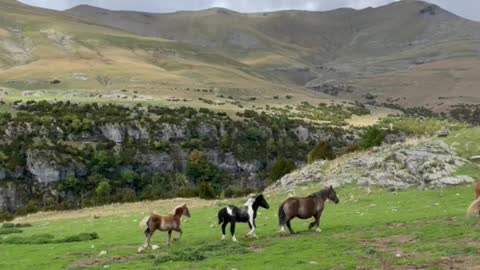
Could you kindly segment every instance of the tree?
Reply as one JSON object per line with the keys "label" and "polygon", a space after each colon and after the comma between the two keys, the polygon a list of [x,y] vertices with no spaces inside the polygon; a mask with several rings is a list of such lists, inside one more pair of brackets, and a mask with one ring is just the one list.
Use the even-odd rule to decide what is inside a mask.
{"label": "tree", "polygon": [[186,175],[192,179],[194,183],[206,182],[213,183],[218,182],[220,177],[221,171],[215,166],[209,163],[208,161],[201,151],[193,150],[190,154],[188,158],[186,171]]}
{"label": "tree", "polygon": [[279,158],[274,165],[271,170],[270,174],[270,178],[273,182],[277,180],[296,169],[296,167],[293,161],[282,158]]}
{"label": "tree", "polygon": [[103,181],[99,183],[95,191],[97,196],[101,202],[107,202],[110,196],[112,189],[110,185],[107,181]]}
{"label": "tree", "polygon": [[361,139],[359,144],[362,149],[368,149],[375,146],[380,146],[382,143],[384,139],[385,135],[383,131],[377,127],[369,127],[363,135]]}
{"label": "tree", "polygon": [[307,156],[307,160],[308,164],[310,164],[317,160],[331,160],[335,158],[336,156],[331,145],[325,142],[320,142],[322,143],[317,144],[309,153]]}

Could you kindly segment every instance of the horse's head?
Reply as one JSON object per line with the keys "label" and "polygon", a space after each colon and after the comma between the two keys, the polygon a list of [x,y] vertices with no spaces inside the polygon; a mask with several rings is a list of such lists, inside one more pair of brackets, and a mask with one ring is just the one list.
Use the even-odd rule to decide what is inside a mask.
{"label": "horse's head", "polygon": [[177,216],[181,217],[182,215],[185,216],[189,218],[191,217],[189,210],[186,204],[183,204],[175,208],[172,212],[175,216]]}
{"label": "horse's head", "polygon": [[255,201],[254,204],[255,204],[266,209],[270,209],[268,208],[270,207],[268,203],[265,199],[263,195],[264,194],[261,194],[255,197]]}
{"label": "horse's head", "polygon": [[327,191],[326,197],[330,200],[336,204],[338,204],[340,200],[339,199],[337,196],[336,192],[333,188],[333,186],[330,186]]}
{"label": "horse's head", "polygon": [[185,203],[182,207],[183,211],[183,215],[189,218],[191,217],[191,215],[187,206],[186,205]]}

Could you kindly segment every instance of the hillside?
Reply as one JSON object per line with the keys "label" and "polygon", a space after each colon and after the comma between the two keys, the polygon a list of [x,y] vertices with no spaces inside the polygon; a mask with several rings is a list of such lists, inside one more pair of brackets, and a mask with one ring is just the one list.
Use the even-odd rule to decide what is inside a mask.
{"label": "hillside", "polygon": [[[113,11],[87,6],[79,6],[66,11],[87,21],[118,28],[139,35],[162,38],[201,47],[214,49],[226,57],[233,58],[271,79],[301,86],[305,85],[323,92],[332,93],[325,84],[334,85],[334,95],[353,98],[362,97],[369,93],[376,95],[380,103],[388,99],[404,98],[399,104],[406,106],[430,105],[435,108],[442,107],[434,102],[441,96],[452,97],[442,104],[459,103],[472,100],[464,97],[475,97],[474,102],[479,102],[472,90],[480,85],[480,80],[469,75],[478,73],[480,38],[480,23],[467,20],[426,2],[416,1],[401,1],[385,6],[360,10],[344,9],[322,12],[286,11],[252,14],[243,14],[223,9],[214,9],[192,12],[179,12],[168,14],[156,14],[126,11]],[[344,85],[351,85],[353,92],[349,91]]]}
{"label": "hillside", "polygon": [[[322,96],[314,93],[276,83],[268,80],[245,64],[218,54],[210,49],[158,38],[140,36],[93,23],[85,22],[66,13],[27,6],[11,0],[0,0],[0,83],[7,91],[1,91],[2,99],[13,100],[22,98],[91,101],[98,100],[125,102],[152,102],[167,104],[166,99],[186,100],[182,103],[192,106],[198,106],[203,103],[197,98],[219,99],[218,103],[226,103],[225,99],[215,98],[219,95],[243,97],[247,100],[253,96],[265,96],[272,100],[274,95],[284,96],[288,94],[297,93],[297,97],[304,96],[303,100]],[[233,106],[223,106],[226,111]]]}

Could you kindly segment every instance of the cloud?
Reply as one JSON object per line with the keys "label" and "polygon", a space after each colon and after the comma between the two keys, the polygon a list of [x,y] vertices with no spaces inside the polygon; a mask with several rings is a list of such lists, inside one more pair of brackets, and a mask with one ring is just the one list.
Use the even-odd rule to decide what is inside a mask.
{"label": "cloud", "polygon": [[[381,6],[399,0],[19,0],[27,4],[48,8],[62,10],[67,9],[80,4],[87,4],[99,7],[118,10],[133,10],[151,12],[172,12],[180,10],[199,10],[214,7],[222,7],[242,12],[261,12],[292,9],[303,10],[329,10],[344,7],[348,7],[358,9]],[[480,1],[476,0],[427,0],[430,2],[437,4],[450,11],[464,17],[476,20],[480,20]]]}

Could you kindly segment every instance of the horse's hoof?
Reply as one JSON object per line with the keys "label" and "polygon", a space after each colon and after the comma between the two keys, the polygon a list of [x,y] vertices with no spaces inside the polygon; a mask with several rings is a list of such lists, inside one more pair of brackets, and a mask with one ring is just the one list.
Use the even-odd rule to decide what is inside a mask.
{"label": "horse's hoof", "polygon": [[319,228],[318,228],[314,231],[318,233],[322,232],[323,231]]}

